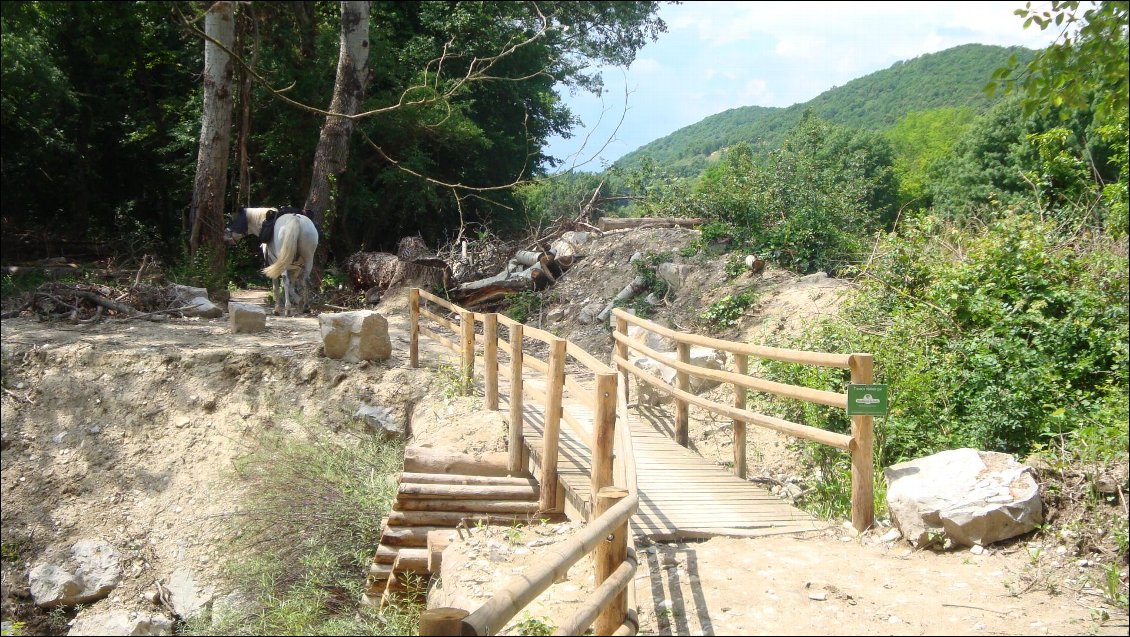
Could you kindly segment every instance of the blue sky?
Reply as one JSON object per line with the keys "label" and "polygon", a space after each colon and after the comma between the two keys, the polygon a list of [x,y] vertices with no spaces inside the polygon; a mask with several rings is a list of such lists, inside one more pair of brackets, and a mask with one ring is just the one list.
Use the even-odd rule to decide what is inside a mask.
{"label": "blue sky", "polygon": [[[751,105],[783,107],[807,101],[829,89],[905,60],[968,43],[1044,48],[1056,37],[1052,28],[1043,33],[1036,25],[1024,30],[1022,19],[1013,13],[1025,4],[1020,0],[1009,2],[689,2],[679,5],[663,5],[659,11],[669,31],[641,49],[630,69],[604,68],[605,96],[561,93],[566,102],[585,124],[571,139],[551,138],[548,152],[583,170],[595,171],[640,146],[712,115],[735,107]],[[1046,9],[1047,2],[1033,2],[1033,8]]]}

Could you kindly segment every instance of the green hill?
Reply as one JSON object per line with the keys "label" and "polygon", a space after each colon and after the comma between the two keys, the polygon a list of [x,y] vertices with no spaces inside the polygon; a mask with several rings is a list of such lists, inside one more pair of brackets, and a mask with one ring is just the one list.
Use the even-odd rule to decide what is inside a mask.
{"label": "green hill", "polygon": [[840,87],[834,87],[809,101],[784,108],[750,106],[733,109],[711,116],[643,146],[623,156],[615,165],[624,168],[633,168],[645,157],[651,157],[665,169],[684,175],[697,175],[706,165],[711,154],[742,141],[766,148],[777,147],[784,133],[795,126],[806,109],[812,109],[816,115],[839,125],[876,130],[888,129],[909,112],[948,107],[967,107],[978,113],[993,102],[983,91],[994,70],[1005,65],[1012,54],[1025,63],[1036,52],[1020,47],[1008,48],[976,44],[969,44],[899,62],[888,68],[851,81]]}

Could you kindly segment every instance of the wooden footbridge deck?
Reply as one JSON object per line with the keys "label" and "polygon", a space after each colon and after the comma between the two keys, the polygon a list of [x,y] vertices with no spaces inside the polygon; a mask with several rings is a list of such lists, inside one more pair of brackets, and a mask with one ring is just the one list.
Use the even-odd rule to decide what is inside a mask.
{"label": "wooden footbridge deck", "polygon": [[[485,408],[509,413],[508,464],[503,468],[509,476],[532,475],[538,483],[537,511],[560,513],[588,522],[575,540],[533,574],[526,573],[473,613],[425,614],[420,634],[493,634],[577,560],[595,550],[597,588],[593,600],[560,633],[579,634],[595,622],[596,634],[631,634],[635,629],[631,582],[637,561],[629,547],[633,535],[672,540],[728,535],[748,537],[815,530],[827,525],[746,479],[746,426],[752,424],[848,451],[852,464],[852,524],[861,531],[871,525],[873,512],[872,418],[853,415],[851,435],[835,433],[746,410],[746,395],[753,391],[847,409],[847,394],[784,384],[748,375],[748,357],[850,370],[852,384],[872,383],[870,354],[836,354],[771,348],[677,332],[615,309],[614,350],[610,367],[567,340],[498,315],[474,313],[417,288],[409,292],[411,365],[418,366],[422,335],[456,355],[464,387],[482,386]],[[720,466],[687,449],[690,405],[733,420],[733,468]],[[672,411],[629,404],[628,387],[633,380],[675,400]],[[691,376],[734,386],[733,404],[716,403],[689,391]],[[693,365],[691,346],[707,347],[727,353],[733,362],[731,372]],[[628,336],[629,325],[675,342],[676,352],[659,352]],[[675,370],[674,386],[640,367],[632,352]]]}

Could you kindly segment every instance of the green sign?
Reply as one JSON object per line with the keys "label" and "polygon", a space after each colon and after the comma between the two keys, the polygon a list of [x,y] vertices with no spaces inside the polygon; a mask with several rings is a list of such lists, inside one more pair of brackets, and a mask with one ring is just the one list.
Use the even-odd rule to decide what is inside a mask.
{"label": "green sign", "polygon": [[887,414],[888,406],[888,386],[881,384],[849,384],[847,392],[848,399],[847,412],[848,416],[881,416]]}

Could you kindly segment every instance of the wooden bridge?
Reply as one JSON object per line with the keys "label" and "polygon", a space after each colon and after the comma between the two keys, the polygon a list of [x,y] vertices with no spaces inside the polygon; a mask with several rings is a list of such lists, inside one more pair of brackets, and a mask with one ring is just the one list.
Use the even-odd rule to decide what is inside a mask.
{"label": "wooden bridge", "polygon": [[[871,417],[853,416],[850,437],[746,410],[747,392],[757,391],[846,409],[846,394],[772,382],[748,375],[748,357],[849,369],[853,383],[871,383],[870,354],[832,354],[756,346],[676,332],[616,309],[612,368],[567,340],[499,315],[470,312],[420,289],[411,289],[410,364],[418,367],[421,334],[458,355],[461,379],[468,390],[481,378],[485,407],[509,413],[508,472],[511,476],[532,475],[538,480],[538,511],[562,513],[589,524],[557,558],[515,581],[472,614],[456,609],[432,609],[421,619],[421,634],[494,634],[574,562],[595,549],[598,587],[591,601],[560,634],[580,634],[595,622],[596,634],[631,634],[636,630],[633,590],[630,584],[636,563],[631,545],[634,535],[668,540],[726,535],[744,537],[819,529],[826,525],[746,479],[746,425],[753,424],[839,448],[852,454],[852,524],[861,531],[873,522]],[[733,420],[734,463],[731,471],[687,449],[690,404]],[[675,412],[629,404],[628,384],[632,377],[675,399]],[[716,403],[688,391],[692,375],[734,386],[733,404]],[[691,345],[724,351],[734,358],[734,371],[713,370],[691,364]],[[675,341],[676,353],[659,353],[627,335],[629,325]],[[633,350],[675,370],[675,386],[640,368],[630,355]]]}

